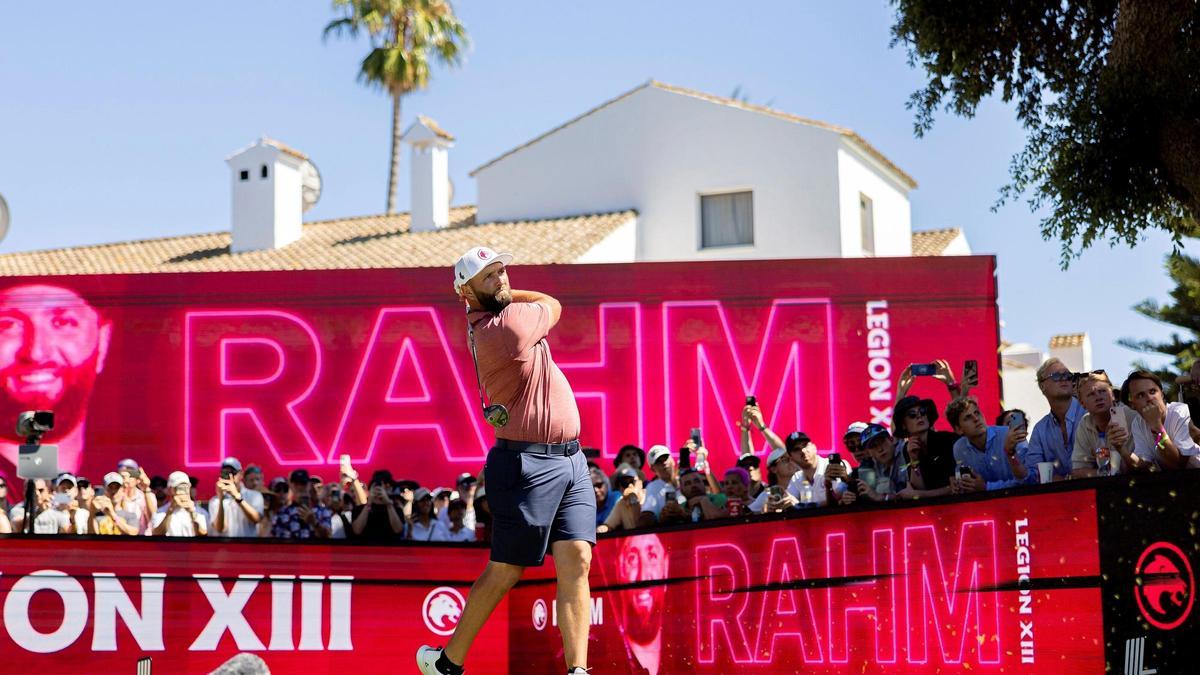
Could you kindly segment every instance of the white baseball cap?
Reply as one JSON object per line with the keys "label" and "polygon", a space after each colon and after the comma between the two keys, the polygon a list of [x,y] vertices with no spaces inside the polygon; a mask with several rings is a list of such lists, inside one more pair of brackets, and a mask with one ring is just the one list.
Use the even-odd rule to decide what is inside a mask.
{"label": "white baseball cap", "polygon": [[112,484],[124,484],[124,479],[120,474],[116,472],[108,472],[104,477],[104,482],[106,486]]}
{"label": "white baseball cap", "polygon": [[648,463],[652,466],[658,462],[661,458],[671,456],[671,451],[664,445],[655,445],[650,448],[648,455]]}
{"label": "white baseball cap", "polygon": [[506,266],[512,263],[513,255],[506,253],[497,253],[493,249],[482,246],[477,246],[464,253],[456,262],[454,266],[454,287],[456,294],[460,287],[475,277],[489,265],[499,262]]}
{"label": "white baseball cap", "polygon": [[176,471],[169,474],[167,489],[173,491],[178,486],[185,485],[185,484],[190,486],[190,477],[184,472],[180,471]]}

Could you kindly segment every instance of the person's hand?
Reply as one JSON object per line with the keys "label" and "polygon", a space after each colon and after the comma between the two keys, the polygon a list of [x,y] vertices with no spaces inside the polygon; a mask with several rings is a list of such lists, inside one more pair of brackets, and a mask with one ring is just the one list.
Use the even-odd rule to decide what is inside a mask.
{"label": "person's hand", "polygon": [[311,525],[312,525],[315,519],[315,513],[310,507],[303,505],[298,505],[296,513],[301,520]]}
{"label": "person's hand", "polygon": [[919,459],[922,455],[925,448],[924,440],[922,436],[910,436],[905,439],[905,449],[911,459]]}
{"label": "person's hand", "polygon": [[1129,440],[1129,435],[1126,429],[1122,426],[1111,422],[1106,429],[1106,438],[1120,453],[1125,454],[1126,445]]}
{"label": "person's hand", "polygon": [[763,419],[763,414],[760,408],[756,405],[754,406],[749,406],[748,419],[755,427],[761,430],[765,427],[765,423]]}
{"label": "person's hand", "polygon": [[846,464],[843,462],[841,463],[832,463],[828,464],[824,475],[827,482],[831,482],[833,479],[840,478],[845,480],[849,474]]}
{"label": "person's hand", "polygon": [[113,506],[111,500],[106,496],[101,495],[94,498],[89,505],[89,511],[94,513],[99,512],[108,514],[112,512]]}
{"label": "person's hand", "polygon": [[477,483],[471,483],[466,487],[464,499],[466,501],[473,501],[478,487]]}
{"label": "person's hand", "polygon": [[707,459],[709,452],[703,445],[695,449],[696,463],[701,464],[703,465],[702,473],[709,474],[711,471],[711,466]]}
{"label": "person's hand", "polygon": [[857,499],[857,495],[853,492],[848,490],[840,496],[839,500],[842,505],[847,505],[855,503]]}
{"label": "person's hand", "polygon": [[960,490],[965,493],[974,492],[983,492],[986,488],[986,481],[978,474],[972,470],[969,475],[958,479]]}
{"label": "person's hand", "polygon": [[915,381],[915,377],[912,375],[911,366],[906,366],[901,372],[898,385],[898,391],[905,394],[911,388]]}
{"label": "person's hand", "polygon": [[700,506],[701,501],[706,499],[706,495],[702,495],[694,497],[687,499],[687,505],[688,509],[692,509]]}
{"label": "person's hand", "polygon": [[1010,457],[1016,454],[1017,445],[1027,439],[1027,433],[1025,428],[1020,428],[1016,431],[1009,431],[1005,438],[1004,450]]}
{"label": "person's hand", "polygon": [[953,372],[948,362],[942,358],[933,362],[935,367],[934,379],[944,383],[947,387],[952,387],[957,383]]}
{"label": "person's hand", "polygon": [[667,501],[663,506],[660,517],[663,518],[681,518],[687,516],[682,506],[676,501]]}
{"label": "person's hand", "polygon": [[747,405],[742,408],[738,424],[741,429],[749,431],[751,427],[751,423],[749,415],[752,406]]}
{"label": "person's hand", "polygon": [[139,467],[138,471],[138,475],[136,478],[137,482],[137,486],[139,489],[144,491],[150,489],[150,479],[143,468]]}
{"label": "person's hand", "polygon": [[896,493],[898,498],[905,499],[916,499],[918,496],[916,492],[913,488],[907,486]]}
{"label": "person's hand", "polygon": [[785,491],[779,499],[773,499],[768,496],[767,509],[770,511],[783,511],[794,507],[799,504],[799,500],[789,493]]}
{"label": "person's hand", "polygon": [[880,497],[865,480],[859,480],[857,486],[858,494],[863,497],[875,501],[880,501]]}
{"label": "person's hand", "polygon": [[78,510],[79,506],[79,502],[76,498],[72,498],[67,505],[67,510],[73,513]]}
{"label": "person's hand", "polygon": [[1157,402],[1151,402],[1138,411],[1141,415],[1152,433],[1156,433],[1162,429],[1165,418],[1166,411],[1165,406],[1159,406]]}

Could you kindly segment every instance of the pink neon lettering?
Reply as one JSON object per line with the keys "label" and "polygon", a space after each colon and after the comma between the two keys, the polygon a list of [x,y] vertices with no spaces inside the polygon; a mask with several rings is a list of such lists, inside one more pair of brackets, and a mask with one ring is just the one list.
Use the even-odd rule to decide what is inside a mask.
{"label": "pink neon lettering", "polygon": [[431,307],[384,307],[378,314],[343,411],[328,461],[333,464],[341,454],[349,454],[355,462],[382,461],[382,456],[399,457],[414,451],[436,451],[448,461],[482,461],[486,445],[478,425],[477,405],[461,379],[450,346],[437,315]]}
{"label": "pink neon lettering", "polygon": [[[820,663],[824,661],[819,630],[812,603],[813,590],[798,590],[781,588],[763,593],[758,625],[755,654],[758,663],[773,663],[776,643],[780,638],[794,638],[798,641],[805,663]],[[767,575],[768,583],[786,584],[794,580],[807,579],[797,537],[776,538],[772,543]],[[782,652],[789,652],[785,645]]]}
{"label": "pink neon lettering", "polygon": [[745,615],[749,604],[749,593],[735,591],[749,586],[749,564],[743,552],[733,544],[699,545],[695,548],[696,574],[701,579],[696,598],[697,653],[699,662],[712,664],[718,651],[728,651],[735,663],[753,663],[753,658],[749,650],[750,643],[745,630],[746,619]]}
{"label": "pink neon lettering", "polygon": [[830,533],[826,538],[827,577],[870,576],[882,577],[869,582],[827,589],[827,633],[830,646],[830,661],[834,663],[848,663],[850,645],[856,642],[851,638],[853,622],[857,628],[864,628],[875,635],[875,663],[895,663],[897,656],[896,633],[896,594],[894,532],[890,529],[873,530],[870,540],[855,539],[852,543],[852,559],[858,561],[873,560],[870,568],[847,568],[847,539],[845,531]]}
{"label": "pink neon lettering", "polygon": [[[231,422],[238,419],[248,420],[259,438],[280,465],[309,465],[322,462],[323,456],[296,410],[313,393],[321,374],[322,366],[320,342],[314,330],[305,320],[291,313],[273,310],[188,311],[185,315],[184,454],[187,467],[217,467],[223,458],[231,454]],[[278,360],[276,372],[266,377],[234,377],[227,369],[240,362],[242,349],[261,354],[263,345],[270,347]]]}
{"label": "pink neon lettering", "polygon": [[746,333],[745,324],[756,326],[759,318],[741,318],[736,331],[723,304],[713,300],[662,303],[664,369],[666,382],[665,401],[667,438],[697,424],[706,430],[706,441],[718,463],[732,463],[740,451],[736,427],[728,411],[737,408],[746,394],[755,394],[771,417],[769,422],[775,429],[804,429],[822,448],[834,448],[836,393],[833,356],[832,307],[829,299],[775,299],[760,331],[759,350],[751,369],[745,367],[746,360],[739,355],[737,333]]}
{"label": "pink neon lettering", "polygon": [[904,533],[908,659],[910,663],[928,663],[927,651],[931,633],[936,635],[943,663],[960,664],[968,653],[977,654],[980,664],[999,663],[1002,637],[999,630],[999,604],[994,592],[980,593],[978,588],[994,586],[997,578],[996,539],[994,520],[964,521],[960,529],[953,571],[947,576],[938,536],[933,525],[906,527]]}

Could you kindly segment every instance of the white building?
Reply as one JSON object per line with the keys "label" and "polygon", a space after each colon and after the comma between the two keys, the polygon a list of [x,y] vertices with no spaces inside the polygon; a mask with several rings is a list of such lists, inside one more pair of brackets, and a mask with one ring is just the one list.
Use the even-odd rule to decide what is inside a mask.
{"label": "white building", "polygon": [[1025,411],[1031,421],[1036,421],[1049,412],[1049,407],[1040,390],[1036,377],[1036,370],[1047,358],[1057,357],[1073,372],[1086,372],[1092,370],[1092,351],[1090,337],[1085,333],[1071,333],[1052,336],[1046,353],[1026,343],[1011,344],[1005,342],[1001,347],[1001,374],[1004,397],[1003,404],[1006,409],[1018,408]]}

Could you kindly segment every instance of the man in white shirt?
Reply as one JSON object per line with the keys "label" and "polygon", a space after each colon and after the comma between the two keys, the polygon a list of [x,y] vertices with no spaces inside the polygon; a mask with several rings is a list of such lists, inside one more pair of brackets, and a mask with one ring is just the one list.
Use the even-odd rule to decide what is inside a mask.
{"label": "man in white shirt", "polygon": [[454,542],[472,542],[476,541],[475,527],[467,527],[464,522],[466,511],[466,504],[464,500],[460,499],[452,499],[446,510],[447,510],[450,522],[448,529],[448,537],[447,541]]}
{"label": "man in white shirt", "polygon": [[669,449],[664,445],[653,445],[648,454],[648,462],[656,478],[645,486],[645,498],[642,504],[638,526],[643,527],[653,525],[660,520],[662,509],[669,503],[674,505],[668,507],[668,516],[682,519],[685,515],[680,499],[678,466]]}
{"label": "man in white shirt", "polygon": [[785,447],[790,457],[799,469],[793,476],[788,485],[788,491],[799,498],[804,481],[811,485],[812,499],[809,505],[825,506],[827,498],[824,474],[828,465],[827,459],[818,455],[816,446],[805,433],[797,431],[790,434],[785,440]]}
{"label": "man in white shirt", "polygon": [[181,471],[175,471],[168,476],[168,489],[169,501],[157,511],[152,521],[152,534],[161,536],[186,537],[206,536],[207,532],[207,522],[191,497],[191,483],[187,474]]}
{"label": "man in white shirt", "polygon": [[[53,500],[54,495],[44,479],[35,479],[35,493],[37,514],[34,520],[33,529],[33,534],[60,534],[69,532],[71,521],[65,509],[55,507]],[[25,520],[26,512],[25,503],[21,502],[12,509],[10,514],[13,532],[25,533]]]}
{"label": "man in white shirt", "polygon": [[768,479],[768,488],[762,491],[748,507],[751,512],[760,513],[786,510],[799,504],[798,490],[799,485],[792,482],[792,478],[799,473],[799,468],[784,448],[776,448],[770,454],[767,461]]}
{"label": "man in white shirt", "polygon": [[63,472],[59,474],[55,481],[56,492],[54,505],[56,509],[65,510],[68,515],[68,519],[71,526],[67,532],[72,534],[88,534],[88,524],[89,516],[86,506],[82,505],[79,499],[79,492],[77,485],[78,480],[73,474]]}
{"label": "man in white shirt", "polygon": [[1129,374],[1121,388],[1121,400],[1140,414],[1145,423],[1144,427],[1134,429],[1134,433],[1143,436],[1136,445],[1136,454],[1142,459],[1152,462],[1162,469],[1200,468],[1200,449],[1190,436],[1191,419],[1189,407],[1184,403],[1167,403],[1163,395],[1160,377],[1151,372],[1139,369]]}
{"label": "man in white shirt", "polygon": [[264,512],[264,501],[261,493],[244,485],[244,476],[240,461],[234,457],[228,457],[222,462],[220,477],[216,482],[217,494],[210,499],[208,513],[212,520],[211,535],[216,536],[253,538],[258,536],[258,524]]}

